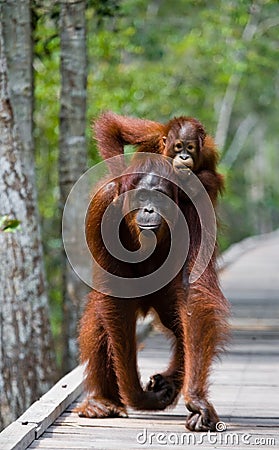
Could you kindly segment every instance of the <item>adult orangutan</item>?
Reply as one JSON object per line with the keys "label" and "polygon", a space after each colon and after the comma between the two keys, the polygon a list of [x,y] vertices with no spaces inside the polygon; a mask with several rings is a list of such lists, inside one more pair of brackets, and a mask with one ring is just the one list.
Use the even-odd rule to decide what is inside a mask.
{"label": "adult orangutan", "polygon": [[[128,406],[140,410],[162,410],[174,404],[181,391],[190,414],[186,417],[186,428],[197,431],[214,430],[219,418],[213,406],[208,399],[208,377],[212,361],[223,347],[227,338],[227,326],[228,304],[220,290],[214,265],[214,254],[200,277],[192,283],[183,281],[190,273],[195,262],[201,240],[201,227],[198,223],[199,216],[189,204],[179,215],[180,189],[175,181],[177,175],[169,161],[161,157],[155,159],[150,156],[144,159],[135,157],[128,169],[112,181],[105,182],[92,199],[87,213],[86,234],[88,245],[95,261],[94,268],[95,289],[91,293],[80,324],[79,340],[82,363],[86,363],[86,374],[85,383],[88,396],[78,408],[79,415],[89,417],[114,417],[126,415]],[[145,316],[150,311],[155,311],[164,327],[172,332],[174,340],[173,352],[169,366],[165,372],[151,376],[150,381],[144,390],[140,382],[137,367],[136,332],[136,320],[141,315]],[[168,268],[165,274],[167,280],[169,271],[174,270],[174,276],[167,281],[160,279],[161,287],[151,283],[148,293],[131,298],[127,298],[134,290],[134,286],[144,287],[150,276],[160,269],[165,261]],[[117,154],[123,143],[123,129],[117,141],[118,126],[107,140],[108,149]],[[119,227],[119,239],[124,249],[131,255],[131,259],[118,259],[114,233]],[[161,126],[147,122],[145,134],[150,149],[151,134]],[[189,243],[183,230],[185,218],[189,228]],[[123,296],[119,290],[115,278],[122,279]],[[171,246],[175,256],[170,258]],[[102,151],[103,156],[109,156],[106,151]],[[132,140],[126,135],[125,142]],[[104,243],[104,234],[109,240]],[[182,256],[182,266],[178,264]],[[140,257],[147,254],[145,260]],[[133,137],[137,132],[134,127]],[[112,138],[111,147],[108,143]],[[190,238],[195,233],[195,239]]]}

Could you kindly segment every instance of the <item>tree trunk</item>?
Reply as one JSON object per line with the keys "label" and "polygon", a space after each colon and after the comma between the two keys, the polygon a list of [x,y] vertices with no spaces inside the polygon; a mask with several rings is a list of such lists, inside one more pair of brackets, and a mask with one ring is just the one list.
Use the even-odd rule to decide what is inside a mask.
{"label": "tree trunk", "polygon": [[254,228],[253,231],[254,234],[263,234],[272,231],[272,223],[267,202],[268,176],[268,165],[266,145],[266,130],[264,124],[259,124],[256,131],[253,136],[254,140],[254,145],[255,151],[252,157],[248,163],[245,172],[245,177],[248,182],[248,197],[250,201],[249,206],[249,211],[250,221]]}
{"label": "tree trunk", "polygon": [[[48,388],[53,381],[55,374],[52,342],[50,329],[48,303],[45,288],[45,280],[42,265],[42,254],[34,194],[34,188],[28,177],[25,176],[21,159],[23,153],[18,138],[13,117],[13,111],[8,92],[7,79],[7,68],[4,47],[2,23],[0,20],[0,190],[1,204],[0,217],[2,224],[0,231],[0,256],[1,260],[0,283],[0,427],[5,426],[19,415]],[[3,229],[10,220],[18,220],[21,228],[16,228],[13,233]],[[4,8],[0,5],[0,14]]]}
{"label": "tree trunk", "polygon": [[9,94],[15,118],[15,122],[18,128],[19,136],[23,152],[22,161],[24,165],[25,173],[33,184],[35,179],[34,168],[34,152],[33,129],[33,71],[32,67],[33,55],[33,48],[31,24],[31,0],[6,0],[3,5],[3,27],[5,51],[7,63],[9,86]]}
{"label": "tree trunk", "polygon": [[[243,74],[243,72],[236,73],[233,73],[230,78],[228,83],[227,88],[220,106],[218,109],[219,113],[215,136],[216,143],[220,151],[224,150],[226,143],[232,114],[235,101],[238,91]],[[253,38],[257,30],[261,9],[259,5],[251,4],[249,13],[250,14],[246,25],[242,34],[242,42],[247,45]],[[241,54],[236,53],[235,57],[235,61],[245,59],[247,50],[245,47]]]}
{"label": "tree trunk", "polygon": [[258,122],[258,118],[255,114],[251,113],[246,116],[246,117],[239,125],[236,131],[233,139],[225,155],[222,159],[222,163],[226,167],[226,171],[230,169],[238,157],[242,149],[243,148],[248,137]]}
{"label": "tree trunk", "polygon": [[[86,41],[85,18],[86,1],[71,1],[61,2],[60,30],[61,44],[61,76],[62,80],[61,95],[59,175],[61,207],[62,210],[71,188],[87,167],[87,158],[85,133],[86,125]],[[87,292],[87,288],[74,273],[66,259],[63,253],[63,299],[64,317],[63,324],[64,328],[63,333],[64,349],[62,369],[64,373],[74,367],[77,362],[77,348],[76,343],[77,327],[80,314],[82,301]],[[79,212],[79,204],[72,213],[72,223],[73,229],[77,215],[85,212]],[[73,235],[72,249],[76,245],[76,252],[79,253],[79,243]]]}

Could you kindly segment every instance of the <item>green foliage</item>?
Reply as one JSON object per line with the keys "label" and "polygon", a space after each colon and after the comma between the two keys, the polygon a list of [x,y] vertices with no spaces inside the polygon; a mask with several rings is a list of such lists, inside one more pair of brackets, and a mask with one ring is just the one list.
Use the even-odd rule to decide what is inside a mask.
{"label": "green foliage", "polygon": [[8,232],[13,233],[19,230],[20,230],[20,224],[21,222],[19,220],[10,218],[10,217],[6,215],[4,216],[0,216],[0,231],[4,232]]}
{"label": "green foliage", "polygon": [[89,7],[93,7],[94,11],[100,22],[98,23],[102,23],[103,20],[108,17],[115,17],[119,13],[120,7],[120,1],[118,0],[88,0],[87,2],[87,6]]}

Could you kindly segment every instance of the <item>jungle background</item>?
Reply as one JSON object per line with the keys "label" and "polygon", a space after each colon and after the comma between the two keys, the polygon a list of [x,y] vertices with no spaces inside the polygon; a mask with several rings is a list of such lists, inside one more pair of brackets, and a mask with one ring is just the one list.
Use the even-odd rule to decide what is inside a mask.
{"label": "jungle background", "polygon": [[[194,0],[116,0],[60,1],[48,0],[18,1],[0,1],[4,36],[3,47],[8,62],[7,82],[13,85],[11,57],[13,50],[9,45],[13,28],[8,25],[13,13],[19,14],[19,6],[27,12],[30,28],[29,54],[30,58],[32,95],[31,127],[32,141],[32,159],[24,162],[24,138],[21,134],[21,151],[18,155],[26,175],[33,164],[35,180],[32,188],[37,203],[46,280],[44,288],[51,326],[51,346],[55,353],[53,357],[56,377],[73,367],[77,360],[75,337],[79,307],[75,305],[85,293],[78,280],[72,281],[71,269],[66,265],[61,236],[61,212],[68,193],[75,180],[88,168],[100,161],[91,131],[91,121],[103,111],[109,109],[122,114],[166,122],[173,116],[186,115],[197,117],[215,138],[220,151],[220,170],[226,177],[226,190],[219,204],[220,227],[219,242],[221,252],[231,244],[252,235],[265,233],[278,228],[279,210],[278,94],[279,90],[278,40],[279,8],[277,0]],[[39,394],[39,387],[34,395],[14,406],[14,413],[9,416],[11,421]],[[6,211],[0,211],[2,231],[9,231],[5,225]],[[72,26],[77,33],[72,44],[67,32]],[[13,235],[22,232],[16,223],[12,223]],[[71,134],[80,137],[71,145]],[[70,113],[65,112],[71,101],[73,106]],[[73,308],[78,310],[75,316],[68,310]],[[12,102],[13,110],[17,109],[16,102]],[[7,419],[3,419],[1,424],[7,424]],[[79,88],[74,84],[80,79]]]}

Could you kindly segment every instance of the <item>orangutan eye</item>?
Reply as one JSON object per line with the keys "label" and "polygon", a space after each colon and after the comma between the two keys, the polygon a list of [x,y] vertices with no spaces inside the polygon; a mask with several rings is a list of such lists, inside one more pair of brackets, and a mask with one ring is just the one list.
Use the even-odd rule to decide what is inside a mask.
{"label": "orangutan eye", "polygon": [[179,142],[175,144],[175,149],[177,152],[182,150],[183,148],[183,144],[180,142]]}
{"label": "orangutan eye", "polygon": [[187,150],[191,151],[190,152],[195,150],[195,145],[193,144],[188,144],[187,146]]}

